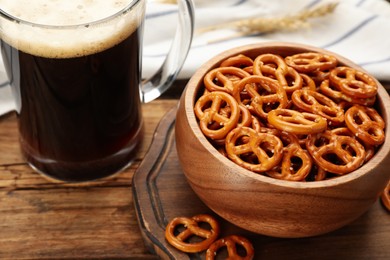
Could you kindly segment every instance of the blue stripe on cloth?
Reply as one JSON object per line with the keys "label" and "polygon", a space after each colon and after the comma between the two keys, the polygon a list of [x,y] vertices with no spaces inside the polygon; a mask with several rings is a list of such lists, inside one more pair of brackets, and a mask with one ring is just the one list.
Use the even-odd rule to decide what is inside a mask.
{"label": "blue stripe on cloth", "polygon": [[390,61],[390,57],[388,57],[380,60],[370,61],[359,63],[358,65],[362,66],[366,66],[376,64],[388,62]]}
{"label": "blue stripe on cloth", "polygon": [[357,7],[362,5],[366,0],[360,0],[356,5]]}
{"label": "blue stripe on cloth", "polygon": [[306,5],[303,9],[309,9],[318,4],[323,1],[321,0],[314,0],[312,1]]}
{"label": "blue stripe on cloth", "polygon": [[340,37],[332,42],[329,43],[322,46],[320,47],[323,48],[329,48],[329,47],[337,44],[348,38],[368,24],[379,16],[376,15],[374,15],[370,17],[362,21],[362,22]]}
{"label": "blue stripe on cloth", "polygon": [[[177,10],[169,10],[171,11],[159,12],[151,14],[147,14],[145,17],[145,19],[150,19],[157,18],[159,17],[168,15],[177,13],[179,11]],[[243,4],[249,0],[237,0],[239,1],[235,3],[230,6],[238,6],[242,4]]]}
{"label": "blue stripe on cloth", "polygon": [[238,2],[232,5],[233,6],[238,6],[248,1],[249,0],[239,0]]}
{"label": "blue stripe on cloth", "polygon": [[0,88],[5,86],[9,85],[9,81],[5,81],[2,83],[0,83]]}

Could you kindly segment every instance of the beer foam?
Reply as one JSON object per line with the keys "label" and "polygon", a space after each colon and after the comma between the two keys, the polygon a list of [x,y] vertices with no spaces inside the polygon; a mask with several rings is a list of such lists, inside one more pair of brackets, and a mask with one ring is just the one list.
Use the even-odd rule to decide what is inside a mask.
{"label": "beer foam", "polygon": [[[119,43],[125,39],[139,27],[142,22],[144,15],[145,1],[125,0],[117,0],[113,1],[101,0],[74,0],[70,1],[56,0],[0,0],[0,6],[1,10],[20,20],[27,22],[16,23],[0,16],[0,35],[3,40],[12,46],[22,51],[33,55],[51,58],[63,58],[78,57],[91,54],[105,50]],[[123,12],[128,6],[132,6],[130,11]]]}

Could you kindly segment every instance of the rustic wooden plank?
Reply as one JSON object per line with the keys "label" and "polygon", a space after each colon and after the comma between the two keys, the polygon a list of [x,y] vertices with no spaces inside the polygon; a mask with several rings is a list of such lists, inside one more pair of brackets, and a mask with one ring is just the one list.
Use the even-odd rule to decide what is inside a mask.
{"label": "rustic wooden plank", "polygon": [[140,233],[133,206],[130,187],[102,188],[93,187],[80,189],[68,188],[60,189],[20,190],[0,192],[0,213],[1,217],[0,226],[0,259],[21,258],[106,258],[134,256],[152,259],[144,246]]}
{"label": "rustic wooden plank", "polygon": [[19,145],[18,140],[18,127],[15,113],[10,113],[0,118],[0,165],[4,165],[24,163],[24,161],[20,155]]}
{"label": "rustic wooden plank", "polygon": [[9,190],[28,189],[53,189],[63,187],[92,187],[90,186],[98,187],[96,186],[108,187],[123,186],[131,184],[132,179],[134,170],[137,168],[140,162],[140,159],[137,159],[129,168],[125,170],[114,176],[104,179],[93,181],[95,182],[74,184],[70,183],[56,182],[52,180],[49,180],[36,172],[29,166],[25,163],[8,165],[4,166],[0,166],[1,179],[0,180],[0,191],[3,190],[11,191]]}
{"label": "rustic wooden plank", "polygon": [[83,184],[68,184],[51,182],[36,173],[24,162],[19,150],[16,115],[12,114],[0,117],[0,249],[0,259],[53,259],[57,258],[72,259],[120,258],[127,259],[157,259],[146,248],[142,239],[134,208],[131,188],[133,173],[148,150],[156,127],[163,115],[177,104],[177,100],[156,100],[143,106],[145,122],[145,136],[144,141],[133,165],[119,174],[109,179]]}

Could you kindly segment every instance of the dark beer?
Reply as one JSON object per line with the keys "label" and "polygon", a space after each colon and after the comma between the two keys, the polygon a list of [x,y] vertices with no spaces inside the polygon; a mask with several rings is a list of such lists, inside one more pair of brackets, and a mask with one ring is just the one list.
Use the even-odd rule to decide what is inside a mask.
{"label": "dark beer", "polygon": [[130,163],[142,138],[142,120],[139,89],[140,79],[140,59],[142,22],[135,27],[130,34],[107,48],[97,48],[97,52],[84,55],[78,51],[74,56],[55,57],[40,55],[26,51],[2,40],[2,49],[7,71],[11,79],[11,84],[18,103],[18,111],[21,149],[28,162],[41,173],[53,178],[68,181],[83,181],[96,179],[110,175],[120,170]]}

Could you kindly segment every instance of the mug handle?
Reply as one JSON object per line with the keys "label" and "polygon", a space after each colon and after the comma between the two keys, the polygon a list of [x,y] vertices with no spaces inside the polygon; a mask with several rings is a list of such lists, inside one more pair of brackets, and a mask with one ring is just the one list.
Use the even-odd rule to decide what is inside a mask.
{"label": "mug handle", "polygon": [[169,88],[177,77],[183,65],[191,46],[194,29],[194,16],[195,16],[193,0],[178,0],[178,9],[179,21],[173,41],[165,60],[157,72],[150,78],[143,81],[141,88],[141,100],[144,104],[157,98]]}

